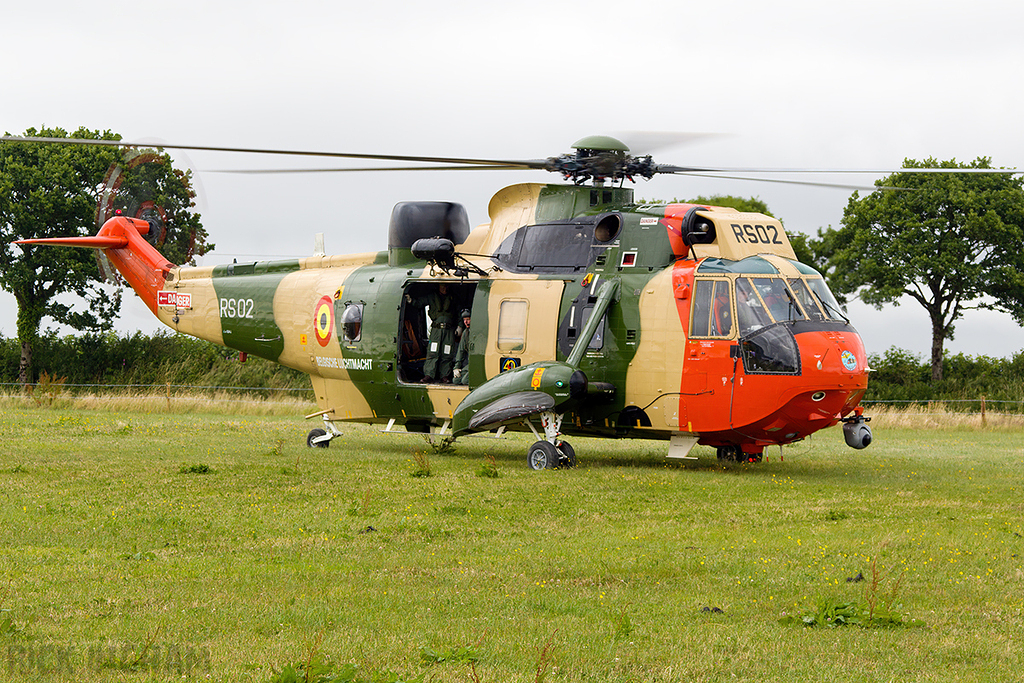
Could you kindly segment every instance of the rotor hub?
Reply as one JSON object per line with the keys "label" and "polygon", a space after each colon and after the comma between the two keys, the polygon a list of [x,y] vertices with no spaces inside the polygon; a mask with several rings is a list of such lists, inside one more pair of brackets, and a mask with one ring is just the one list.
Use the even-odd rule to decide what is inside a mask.
{"label": "rotor hub", "polygon": [[649,179],[656,173],[656,166],[650,156],[636,157],[629,154],[629,148],[619,140],[608,136],[588,136],[571,145],[576,153],[547,158],[546,170],[561,173],[564,179],[571,180],[578,185],[592,180],[596,186],[602,186],[605,181],[620,182],[624,180],[634,181],[634,175]]}

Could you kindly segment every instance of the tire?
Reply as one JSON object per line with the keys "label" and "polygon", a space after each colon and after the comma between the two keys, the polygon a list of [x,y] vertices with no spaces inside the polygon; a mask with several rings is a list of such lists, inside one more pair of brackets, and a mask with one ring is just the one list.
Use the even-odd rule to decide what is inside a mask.
{"label": "tire", "polygon": [[718,460],[728,462],[739,462],[742,455],[741,450],[739,446],[729,445],[731,446],[719,446],[716,451]]}
{"label": "tire", "polygon": [[313,444],[313,439],[326,435],[326,431],[324,429],[316,428],[310,431],[307,436],[307,446],[309,447],[328,448],[330,441],[324,441]]}
{"label": "tire", "polygon": [[560,455],[558,451],[554,445],[546,441],[537,441],[528,450],[527,458],[528,466],[533,470],[551,469],[557,466]]}
{"label": "tire", "polygon": [[575,452],[572,446],[566,441],[561,441],[557,448],[560,453],[559,463],[558,467],[571,469],[576,467],[577,461]]}

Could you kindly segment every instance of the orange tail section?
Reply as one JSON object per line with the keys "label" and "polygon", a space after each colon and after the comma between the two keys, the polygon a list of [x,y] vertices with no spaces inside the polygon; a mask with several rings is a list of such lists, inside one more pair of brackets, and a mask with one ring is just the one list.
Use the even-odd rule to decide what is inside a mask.
{"label": "orange tail section", "polygon": [[16,244],[38,244],[101,249],[115,267],[155,315],[157,311],[158,292],[163,289],[170,270],[175,267],[141,236],[149,233],[150,225],[143,220],[118,216],[109,219],[95,236],[83,237],[19,240]]}

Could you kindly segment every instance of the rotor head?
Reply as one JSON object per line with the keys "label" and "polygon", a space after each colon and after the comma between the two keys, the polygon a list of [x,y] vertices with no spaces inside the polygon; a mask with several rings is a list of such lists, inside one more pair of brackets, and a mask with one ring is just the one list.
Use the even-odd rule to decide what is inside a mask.
{"label": "rotor head", "polygon": [[649,179],[657,172],[655,164],[650,156],[636,157],[630,155],[628,146],[614,137],[597,135],[583,138],[572,144],[575,153],[548,158],[545,170],[561,173],[566,180],[571,180],[578,185],[593,179],[595,186],[602,186],[605,181],[618,182],[625,180],[633,181],[635,175]]}

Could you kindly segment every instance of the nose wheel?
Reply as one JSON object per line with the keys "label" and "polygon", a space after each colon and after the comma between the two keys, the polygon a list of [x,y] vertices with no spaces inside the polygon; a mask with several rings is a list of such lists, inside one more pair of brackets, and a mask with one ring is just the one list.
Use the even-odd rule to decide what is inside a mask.
{"label": "nose wheel", "polygon": [[729,462],[758,463],[763,461],[763,452],[748,453],[743,451],[741,447],[737,445],[726,445],[717,447],[716,452],[718,461]]}

